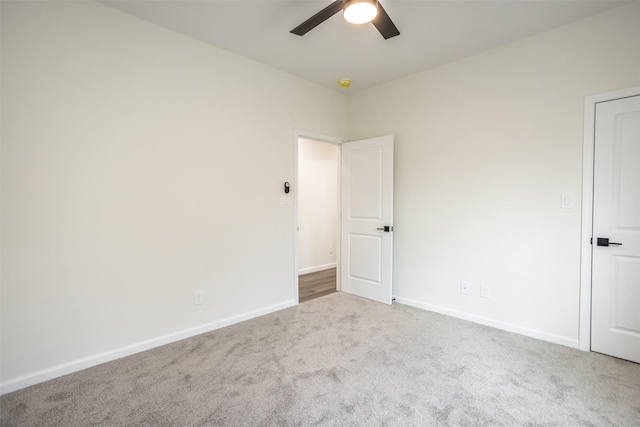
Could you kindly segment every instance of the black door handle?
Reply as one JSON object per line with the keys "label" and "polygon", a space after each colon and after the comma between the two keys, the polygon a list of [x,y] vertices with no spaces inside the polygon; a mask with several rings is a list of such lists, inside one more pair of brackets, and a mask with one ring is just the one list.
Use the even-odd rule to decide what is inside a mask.
{"label": "black door handle", "polygon": [[387,226],[382,227],[384,228],[376,228],[376,230],[385,231],[383,232],[388,232],[393,231],[393,227]]}
{"label": "black door handle", "polygon": [[622,245],[622,243],[617,243],[611,242],[610,243],[609,238],[597,238],[597,246],[603,246],[607,247],[611,245]]}

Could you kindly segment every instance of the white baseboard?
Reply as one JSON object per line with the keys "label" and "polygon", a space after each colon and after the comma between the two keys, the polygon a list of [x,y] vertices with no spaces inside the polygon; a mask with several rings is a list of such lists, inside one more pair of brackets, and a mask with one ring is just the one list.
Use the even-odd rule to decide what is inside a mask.
{"label": "white baseboard", "polygon": [[326,264],[312,267],[303,268],[298,270],[298,274],[306,274],[320,271],[337,267],[337,262],[333,262],[333,263]]}
{"label": "white baseboard", "polygon": [[178,341],[238,323],[297,305],[296,301],[290,301],[247,313],[162,336],[98,354],[42,370],[13,379],[0,384],[0,395],[2,395],[62,376],[105,363],[164,345]]}
{"label": "white baseboard", "polygon": [[396,302],[402,304],[438,313],[502,330],[517,333],[529,337],[562,345],[573,348],[580,349],[579,340],[561,336],[505,322],[454,310],[405,298],[394,296]]}

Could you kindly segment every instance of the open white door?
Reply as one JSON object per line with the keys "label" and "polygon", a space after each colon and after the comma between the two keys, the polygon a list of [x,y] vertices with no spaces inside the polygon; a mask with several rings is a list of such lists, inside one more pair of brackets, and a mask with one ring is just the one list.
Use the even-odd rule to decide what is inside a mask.
{"label": "open white door", "polygon": [[388,304],[392,302],[393,195],[393,169],[394,137],[391,135],[364,140],[342,144],[342,204],[341,257],[341,291]]}
{"label": "open white door", "polygon": [[592,267],[592,311],[591,350],[640,363],[640,95],[626,98],[598,103],[596,107],[594,169]]}

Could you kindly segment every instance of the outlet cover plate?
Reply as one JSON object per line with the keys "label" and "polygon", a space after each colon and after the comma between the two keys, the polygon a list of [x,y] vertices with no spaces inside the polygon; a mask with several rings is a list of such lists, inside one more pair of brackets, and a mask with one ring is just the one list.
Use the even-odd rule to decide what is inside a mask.
{"label": "outlet cover plate", "polygon": [[461,282],[460,283],[460,293],[464,295],[468,295],[470,292],[470,287],[469,283],[463,281]]}
{"label": "outlet cover plate", "polygon": [[490,298],[490,289],[489,287],[485,285],[481,285],[481,291],[480,296],[483,298]]}
{"label": "outlet cover plate", "polygon": [[195,291],[194,294],[194,305],[199,305],[203,304],[203,291]]}

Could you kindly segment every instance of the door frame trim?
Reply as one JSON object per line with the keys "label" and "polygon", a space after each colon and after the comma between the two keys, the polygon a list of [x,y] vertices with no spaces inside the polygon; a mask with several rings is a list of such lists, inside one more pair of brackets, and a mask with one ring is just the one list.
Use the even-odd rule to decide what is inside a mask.
{"label": "door frame trim", "polygon": [[[299,244],[298,240],[299,235],[298,230],[299,225],[298,198],[298,140],[302,138],[321,142],[334,144],[340,147],[345,141],[339,138],[302,130],[296,129],[294,137],[294,163],[293,190],[294,224],[294,296],[295,304],[299,304],[299,282],[298,278],[299,272],[299,261],[298,256]],[[337,202],[338,210],[336,213],[338,216],[336,254],[337,265],[336,280],[336,288],[340,291],[340,261],[341,223],[340,219],[341,205],[341,161],[342,151],[340,148],[340,156],[338,168],[338,198]]]}
{"label": "door frame trim", "polygon": [[582,185],[582,212],[580,290],[579,325],[579,348],[584,351],[591,351],[591,307],[592,277],[592,247],[591,243],[593,224],[594,161],[596,104],[603,102],[640,95],[640,85],[630,88],[592,95],[585,97],[584,108],[583,164]]}

